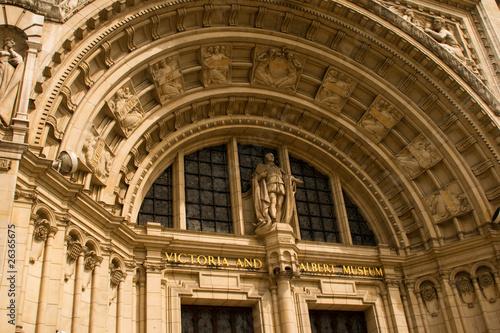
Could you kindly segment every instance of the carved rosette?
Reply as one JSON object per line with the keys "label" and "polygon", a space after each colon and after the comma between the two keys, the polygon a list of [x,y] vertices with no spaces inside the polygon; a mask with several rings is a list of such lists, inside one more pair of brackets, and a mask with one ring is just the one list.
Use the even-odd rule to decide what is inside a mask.
{"label": "carved rosette", "polygon": [[435,300],[437,297],[436,290],[431,286],[426,286],[421,290],[422,298],[425,300],[423,301],[429,302]]}
{"label": "carved rosette", "polygon": [[172,55],[150,65],[149,70],[152,80],[155,85],[155,97],[160,104],[164,105],[174,99],[183,94],[185,90],[179,57],[178,55]]}
{"label": "carved rosette", "polygon": [[412,178],[416,177],[422,172],[438,163],[441,159],[441,157],[432,143],[422,134],[420,134],[405,148],[400,151],[396,156],[396,160],[404,171]]}
{"label": "carved rosette", "polygon": [[258,85],[272,87],[291,91],[295,91],[299,79],[302,72],[304,62],[306,58],[284,48],[280,49],[276,48],[269,48],[261,46],[255,47],[253,69],[251,73],[251,83],[254,85]]}
{"label": "carved rosette", "polygon": [[47,240],[51,227],[49,221],[45,219],[41,219],[43,220],[37,220],[34,224],[33,236],[35,240],[42,242],[44,242]]}
{"label": "carved rosette", "polygon": [[340,113],[340,112],[357,84],[357,80],[343,72],[335,68],[331,67],[326,74],[321,85],[316,95],[315,99],[321,103],[325,104],[336,112]]}
{"label": "carved rosette", "polygon": [[389,102],[379,95],[372,103],[358,123],[358,126],[361,128],[371,136],[379,143],[392,129],[403,117],[403,114],[399,111]]}
{"label": "carved rosette", "polygon": [[483,272],[485,273],[481,273],[478,277],[478,282],[481,288],[486,288],[492,286],[494,283],[493,277],[490,272]]}
{"label": "carved rosette", "polygon": [[230,45],[216,45],[214,46],[201,47],[200,52],[200,62],[202,65],[201,80],[204,86],[207,87],[217,85],[224,85],[230,83],[231,73],[231,54],[232,50]]}
{"label": "carved rosette", "polygon": [[454,181],[443,188],[425,197],[425,202],[428,204],[434,218],[439,222],[448,219],[452,217],[459,216],[470,211],[471,208],[467,196],[457,181]]}
{"label": "carved rosette", "polygon": [[127,137],[142,123],[144,116],[144,111],[131,82],[128,82],[117,90],[112,98],[107,101],[108,105],[119,125],[120,129],[125,137]]}
{"label": "carved rosette", "polygon": [[97,256],[96,252],[91,250],[92,251],[87,251],[85,254],[84,261],[84,265],[85,269],[92,271],[95,267],[100,261],[98,256]]}

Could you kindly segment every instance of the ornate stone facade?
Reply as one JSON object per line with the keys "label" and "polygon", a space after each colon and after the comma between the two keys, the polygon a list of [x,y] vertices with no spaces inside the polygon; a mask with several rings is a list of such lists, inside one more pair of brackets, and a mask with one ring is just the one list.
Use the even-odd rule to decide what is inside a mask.
{"label": "ornate stone facade", "polygon": [[[430,2],[286,0],[231,3],[199,1],[95,1],[5,2],[1,16],[0,40],[4,41],[0,56],[0,173],[3,183],[0,202],[0,314],[3,332],[180,332],[195,327],[194,311],[186,315],[183,309],[241,307],[251,312],[250,325],[238,316],[237,327],[251,327],[256,332],[310,332],[333,327],[325,313],[339,315],[338,325],[349,328],[347,318],[363,318],[351,325],[351,331],[385,332],[495,332],[500,326],[500,234],[493,216],[500,204],[499,90],[498,7],[494,1],[438,1]],[[63,151],[75,153],[79,162],[75,172],[63,175],[54,164]],[[213,328],[208,312],[200,312],[198,325]],[[230,316],[223,311],[220,327],[228,331]]]}

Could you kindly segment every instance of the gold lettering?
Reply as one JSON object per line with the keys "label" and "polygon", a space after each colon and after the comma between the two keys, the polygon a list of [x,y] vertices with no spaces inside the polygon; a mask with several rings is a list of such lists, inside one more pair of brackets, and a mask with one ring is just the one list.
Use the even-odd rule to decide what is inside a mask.
{"label": "gold lettering", "polygon": [[245,267],[253,267],[252,264],[252,263],[249,259],[245,258],[244,257],[244,261]]}
{"label": "gold lettering", "polygon": [[318,271],[317,264],[315,263],[311,263],[312,270],[313,272],[317,272]]}
{"label": "gold lettering", "polygon": [[174,262],[178,263],[176,262],[178,262],[177,253],[174,253]]}
{"label": "gold lettering", "polygon": [[235,267],[243,267],[243,264],[240,258],[238,258],[237,262]]}
{"label": "gold lettering", "polygon": [[357,267],[358,275],[363,275],[363,271],[361,266],[359,266]]}
{"label": "gold lettering", "polygon": [[332,269],[331,267],[332,273],[335,273],[335,266],[336,265],[332,264],[331,265]]}
{"label": "gold lettering", "polygon": [[[205,265],[207,262],[207,258],[203,255],[198,255],[197,260],[197,262],[201,265]],[[200,260],[200,258],[203,258],[204,260],[203,264]]]}
{"label": "gold lettering", "polygon": [[224,256],[222,264],[224,265],[225,264],[228,268],[229,266],[229,264],[226,258]]}
{"label": "gold lettering", "polygon": [[194,264],[194,256],[196,255],[192,254],[189,254],[187,255],[191,257],[191,264]]}
{"label": "gold lettering", "polygon": [[310,263],[306,263],[308,273],[310,271],[309,264]]}
{"label": "gold lettering", "polygon": [[327,263],[323,264],[325,271],[325,272],[332,273],[329,268],[329,264],[325,264]]}
{"label": "gold lettering", "polygon": [[184,264],[185,262],[186,264],[186,261],[182,261],[181,258],[181,256],[186,256],[186,254],[182,253],[180,255],[179,253],[178,260],[179,262]]}
{"label": "gold lettering", "polygon": [[317,266],[318,266],[318,270],[319,272],[323,272],[323,264],[322,263],[318,263]]}
{"label": "gold lettering", "polygon": [[302,271],[307,271],[305,265],[302,263],[300,263],[300,267],[299,270]]}
{"label": "gold lettering", "polygon": [[367,267],[363,267],[364,275],[365,276],[367,276]]}
{"label": "gold lettering", "polygon": [[351,267],[349,266],[345,267],[347,266],[343,265],[343,273],[346,274],[352,275],[353,274],[351,270]]}
{"label": "gold lettering", "polygon": [[215,267],[216,263],[215,265],[215,260],[213,259],[216,259],[212,256],[208,256],[208,265],[214,265]]}
{"label": "gold lettering", "polygon": [[263,264],[261,260],[257,259],[254,259],[254,268],[257,269],[261,268]]}
{"label": "gold lettering", "polygon": [[171,261],[172,257],[172,255],[175,253],[170,253],[170,256],[167,251],[166,253],[165,251],[165,253],[167,260],[167,261]]}
{"label": "gold lettering", "polygon": [[375,268],[375,271],[376,275],[377,275],[382,277],[383,275],[383,273],[382,268]]}
{"label": "gold lettering", "polygon": [[372,276],[376,275],[374,273],[374,271],[373,273],[371,267],[368,267],[369,274]]}

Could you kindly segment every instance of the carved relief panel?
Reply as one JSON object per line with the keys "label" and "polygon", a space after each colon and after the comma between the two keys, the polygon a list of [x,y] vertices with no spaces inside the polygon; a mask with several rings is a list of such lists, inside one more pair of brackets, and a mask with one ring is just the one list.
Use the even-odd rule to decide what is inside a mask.
{"label": "carved relief panel", "polygon": [[128,82],[117,90],[113,97],[108,101],[108,105],[114,117],[117,121],[124,136],[128,137],[134,129],[140,125],[144,117],[144,112],[137,96],[134,90],[131,82]]}
{"label": "carved relief panel", "polygon": [[254,49],[254,60],[253,69],[251,75],[251,83],[255,85],[269,86],[272,87],[291,91],[295,91],[299,79],[302,71],[305,60],[305,57],[297,54],[284,48],[281,49],[259,46]]}
{"label": "carved relief panel", "polygon": [[391,104],[381,96],[379,94],[372,103],[359,122],[358,121],[358,126],[365,130],[369,135],[373,137],[376,141],[380,142],[390,131],[403,117],[403,114],[399,111]]}
{"label": "carved relief panel", "polygon": [[412,179],[417,176],[423,171],[433,166],[441,160],[441,158],[437,150],[427,138],[422,134],[420,134],[405,148],[400,151],[396,156],[396,160]]}
{"label": "carved relief panel", "polygon": [[185,92],[184,85],[180,64],[179,55],[171,55],[149,66],[150,74],[155,85],[156,90],[155,98],[157,98],[158,102],[163,105]]}
{"label": "carved relief panel", "polygon": [[421,284],[420,290],[421,296],[425,306],[426,311],[433,317],[437,316],[440,310],[438,298],[438,294],[435,285],[430,281],[426,281]]}
{"label": "carved relief panel", "polygon": [[104,183],[109,175],[110,169],[112,164],[114,160],[114,156],[110,150],[107,146],[104,140],[97,134],[93,128],[88,132],[84,142],[82,151],[83,159],[86,165],[90,170],[100,181]]}
{"label": "carved relief panel", "polygon": [[357,80],[343,72],[332,67],[331,67],[326,74],[316,96],[316,100],[325,104],[337,112],[341,111],[344,105],[351,94],[357,83]]}
{"label": "carved relief panel", "polygon": [[214,46],[205,46],[200,49],[200,62],[202,65],[201,80],[205,88],[206,87],[217,85],[222,85],[230,83],[231,73],[231,54],[232,50],[230,45],[216,45]]}
{"label": "carved relief panel", "polygon": [[438,222],[469,212],[471,208],[467,197],[457,181],[454,182],[450,183],[443,188],[425,197],[425,201],[429,206],[434,219]]}

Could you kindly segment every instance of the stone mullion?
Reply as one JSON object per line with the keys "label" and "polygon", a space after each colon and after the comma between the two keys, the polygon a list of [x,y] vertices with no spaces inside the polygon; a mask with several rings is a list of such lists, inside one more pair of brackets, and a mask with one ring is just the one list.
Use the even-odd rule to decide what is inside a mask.
{"label": "stone mullion", "polygon": [[43,332],[47,323],[46,316],[48,304],[49,293],[50,271],[52,259],[52,252],[54,236],[58,230],[57,227],[49,227],[48,234],[45,244],[44,251],[44,255],[41,278],[40,286],[39,299],[37,313],[36,325],[35,332]]}
{"label": "stone mullion", "polygon": [[462,316],[460,313],[458,306],[455,301],[455,300],[448,276],[448,274],[441,275],[441,289],[442,299],[447,301],[448,305],[448,309],[444,307],[445,306],[444,301],[440,301],[444,304],[443,305],[443,310],[448,313],[448,317],[449,321],[452,326],[450,331],[459,333],[464,332],[464,328],[462,325]]}
{"label": "stone mullion", "polygon": [[229,180],[231,204],[231,210],[233,225],[233,231],[235,235],[243,235],[245,232],[244,226],[243,211],[243,205],[240,172],[237,142],[235,136],[228,142],[228,162]]}
{"label": "stone mullion", "polygon": [[330,185],[332,192],[333,199],[336,218],[340,236],[340,243],[352,245],[352,237],[350,231],[349,223],[344,200],[341,183],[340,179],[338,175],[334,173],[329,178]]}
{"label": "stone mullion", "polygon": [[186,229],[186,215],[185,192],[184,159],[184,153],[180,151],[177,155],[176,161],[173,165],[173,184],[174,182],[173,191],[173,227],[176,229]]}

